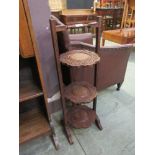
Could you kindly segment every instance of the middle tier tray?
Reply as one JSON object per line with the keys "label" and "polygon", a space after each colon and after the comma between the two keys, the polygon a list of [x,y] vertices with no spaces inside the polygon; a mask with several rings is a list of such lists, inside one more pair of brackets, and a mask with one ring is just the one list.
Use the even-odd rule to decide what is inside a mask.
{"label": "middle tier tray", "polygon": [[86,103],[90,102],[97,96],[97,92],[95,87],[84,81],[80,82],[74,82],[65,87],[64,92],[64,97],[69,100],[73,103],[78,104],[82,103]]}
{"label": "middle tier tray", "polygon": [[64,64],[75,67],[78,66],[87,66],[96,64],[99,60],[100,62],[100,57],[94,52],[87,50],[73,50],[68,52],[67,52],[60,55],[60,62],[62,62]]}

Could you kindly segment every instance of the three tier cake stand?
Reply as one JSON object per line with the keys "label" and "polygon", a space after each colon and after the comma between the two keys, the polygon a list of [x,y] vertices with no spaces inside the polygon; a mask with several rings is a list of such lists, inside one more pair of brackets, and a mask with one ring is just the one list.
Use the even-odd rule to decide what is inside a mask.
{"label": "three tier cake stand", "polygon": [[[96,87],[97,68],[97,64],[100,60],[98,53],[99,48],[100,44],[100,32],[101,18],[98,17],[98,23],[96,26],[96,46],[95,51],[91,51],[86,49],[74,50],[66,52],[67,53],[59,54],[59,52],[57,42],[57,37],[55,33],[54,35],[54,30],[55,22],[51,20],[51,22],[52,34],[55,47],[55,55],[57,70],[59,81],[60,90],[62,107],[63,113],[63,121],[65,130],[67,137],[68,140],[70,144],[73,144],[70,127],[79,128],[87,128],[91,126],[91,124],[95,122],[97,126],[101,131],[102,129],[102,125],[101,127],[100,121],[96,113],[97,94]],[[63,81],[61,68],[61,64],[73,67],[85,67],[95,65],[94,70],[95,68],[94,77],[94,85],[92,85],[85,81],[77,82],[71,82],[69,85],[65,86],[64,85]],[[89,107],[85,105],[92,102],[93,100],[93,108],[89,108]],[[65,105],[71,101],[72,106],[67,106]]]}

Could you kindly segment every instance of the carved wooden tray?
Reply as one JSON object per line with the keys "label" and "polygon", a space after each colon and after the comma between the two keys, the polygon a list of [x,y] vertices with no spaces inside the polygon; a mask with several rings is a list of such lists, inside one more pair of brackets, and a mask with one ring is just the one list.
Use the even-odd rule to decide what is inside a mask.
{"label": "carved wooden tray", "polygon": [[74,82],[69,85],[66,88],[65,86],[64,93],[65,98],[69,99],[71,102],[76,104],[83,103],[87,103],[92,101],[97,95],[96,88],[88,83],[83,81],[84,82]]}
{"label": "carved wooden tray", "polygon": [[80,105],[78,106],[74,106],[67,112],[67,116],[69,125],[75,128],[86,128],[90,127],[93,122],[95,122],[96,116],[96,112],[93,110],[87,107],[87,106]]}
{"label": "carved wooden tray", "polygon": [[94,52],[86,50],[75,50],[71,51],[64,53],[60,55],[60,60],[61,62],[70,66],[86,66],[96,64],[99,60],[100,62],[100,57]]}

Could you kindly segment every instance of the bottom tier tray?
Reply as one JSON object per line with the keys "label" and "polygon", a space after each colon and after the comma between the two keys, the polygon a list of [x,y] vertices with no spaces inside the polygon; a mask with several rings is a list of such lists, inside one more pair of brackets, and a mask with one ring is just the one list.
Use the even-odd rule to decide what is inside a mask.
{"label": "bottom tier tray", "polygon": [[83,105],[76,105],[78,106],[74,106],[67,112],[67,116],[69,125],[75,128],[86,128],[90,127],[93,122],[95,122],[96,116],[96,112],[88,107]]}
{"label": "bottom tier tray", "polygon": [[69,85],[66,87],[65,88],[64,94],[65,98],[69,99],[71,102],[76,104],[77,102],[77,104],[82,103],[87,103],[92,101],[97,95],[96,88],[88,83],[84,81],[82,82],[74,82]]}

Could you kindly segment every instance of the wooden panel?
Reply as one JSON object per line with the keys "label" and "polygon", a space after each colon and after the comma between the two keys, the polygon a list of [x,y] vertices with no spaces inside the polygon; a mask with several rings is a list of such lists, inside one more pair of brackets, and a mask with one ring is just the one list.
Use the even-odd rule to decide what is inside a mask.
{"label": "wooden panel", "polygon": [[95,13],[90,9],[64,9],[66,10],[62,10],[62,15],[92,15]]}
{"label": "wooden panel", "polygon": [[134,43],[135,39],[135,29],[133,28],[124,28],[124,30],[123,28],[121,32],[120,29],[114,30],[104,31],[102,35],[103,43],[104,46],[104,40],[107,40],[121,44],[125,44]]}
{"label": "wooden panel", "polygon": [[60,17],[63,23],[66,25],[81,24],[87,24],[93,22],[97,21],[96,20],[95,17],[96,19],[96,15],[95,14],[85,15],[80,15],[82,14],[76,15],[72,15],[66,14],[68,15],[60,15]]}
{"label": "wooden panel", "polygon": [[20,129],[19,127],[20,133],[20,139],[19,137],[20,144],[37,137],[42,135],[44,134],[48,134],[50,131],[51,130],[47,120],[46,119],[43,113],[40,112],[39,109],[36,108],[32,110],[21,114],[20,117]]}
{"label": "wooden panel", "polygon": [[44,93],[44,98],[45,96],[47,111],[49,105],[47,105],[48,103],[47,98],[51,98],[58,90],[55,90],[56,87],[57,89],[58,83],[56,69],[55,64],[52,39],[51,38],[50,29],[46,29],[46,28],[49,24],[50,11],[49,8],[48,3],[46,3],[42,0],[23,0],[25,8],[29,7],[30,12],[29,12],[31,16],[28,16],[29,25],[32,27],[33,27],[33,31],[31,33],[33,40],[33,44],[34,46],[36,59],[42,86]]}
{"label": "wooden panel", "polygon": [[30,33],[29,28],[27,21],[25,9],[23,4],[22,0],[19,0],[19,34],[20,48],[20,52],[21,56],[25,58],[34,56],[34,51],[32,42]]}
{"label": "wooden panel", "polygon": [[21,102],[31,99],[35,98],[39,96],[43,95],[43,93],[41,89],[39,89],[39,87],[34,84],[35,83],[29,82],[24,84],[21,86],[20,84],[19,95],[19,102]]}
{"label": "wooden panel", "polygon": [[[33,46],[35,55],[35,59],[37,64],[37,66],[39,73],[38,77],[40,78],[39,82],[36,81],[37,76],[33,76],[33,80],[36,84],[41,82],[41,86],[43,90],[44,97],[40,97],[37,99],[45,99],[45,102],[40,102],[46,105],[46,114],[48,117],[48,121],[47,121],[42,113],[36,112],[37,113],[28,111],[30,112],[24,114],[20,114],[20,143],[22,143],[47,133],[48,134],[52,129],[52,135],[53,141],[56,147],[57,150],[59,148],[58,143],[54,129],[54,126],[49,126],[51,122],[52,124],[51,116],[51,111],[49,111],[48,97],[51,97],[53,94],[53,89],[56,84],[57,86],[57,77],[55,72],[53,73],[55,70],[54,62],[51,55],[52,55],[53,47],[51,44],[52,42],[50,36],[50,30],[48,30],[49,19],[50,15],[50,14],[48,5],[49,4],[42,0],[23,0],[24,7],[26,11],[26,15]],[[33,90],[33,92],[37,95],[41,93],[40,90],[36,89],[36,86]],[[26,104],[20,104],[20,108],[22,106],[28,105]],[[40,108],[41,112],[44,109]]]}
{"label": "wooden panel", "polygon": [[128,0],[129,6],[130,7],[132,8],[133,6],[135,9],[135,0]]}

